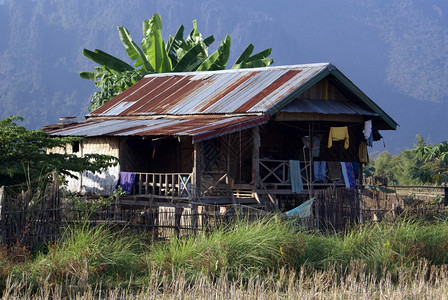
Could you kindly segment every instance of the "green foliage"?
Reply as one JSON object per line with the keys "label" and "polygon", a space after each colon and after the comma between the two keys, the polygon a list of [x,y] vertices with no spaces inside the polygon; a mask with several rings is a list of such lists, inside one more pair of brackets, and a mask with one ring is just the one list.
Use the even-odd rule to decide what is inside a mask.
{"label": "green foliage", "polygon": [[76,194],[71,194],[67,195],[68,203],[74,208],[77,213],[81,213],[84,218],[87,219],[96,211],[110,207],[118,200],[121,195],[126,194],[119,185],[116,191],[114,191],[112,195],[108,196],[109,197],[100,196],[93,201],[88,201],[85,196],[80,196]]}
{"label": "green foliage", "polygon": [[[134,63],[135,68],[105,52],[97,49],[93,52],[84,48],[83,55],[102,66],[95,68],[95,72],[83,72],[79,74],[82,78],[94,81],[96,86],[100,91],[95,92],[91,100],[90,111],[99,107],[110,99],[126,89],[147,74],[153,73],[201,71],[214,70],[222,70],[226,68],[226,64],[230,54],[231,38],[227,35],[215,52],[209,56],[208,48],[215,40],[212,35],[204,39],[198,29],[196,20],[193,21],[193,28],[185,41],[184,38],[184,26],[181,25],[174,36],[170,36],[166,44],[162,37],[161,31],[163,27],[160,14],[154,14],[152,18],[142,21],[143,37],[140,47],[133,40],[128,30],[123,27],[118,27],[119,37],[129,57]],[[267,58],[272,52],[271,48],[252,55],[254,47],[251,43],[244,51],[231,68],[248,68],[268,66],[274,62],[271,58]]]}
{"label": "green foliage", "polygon": [[407,149],[396,155],[391,155],[387,150],[381,153],[368,165],[376,170],[373,175],[387,178],[389,184],[402,185],[415,185],[429,183],[435,183],[439,184],[448,180],[448,171],[447,167],[448,159],[448,142],[443,142],[438,145],[427,145],[421,135],[416,135],[416,142],[413,149]]}
{"label": "green foliage", "polygon": [[448,162],[448,142],[445,141],[439,144],[433,145],[421,144],[413,150],[419,160],[420,164],[412,170],[412,176],[417,179],[424,183],[435,183],[439,184],[448,181],[448,170],[447,166]]}
{"label": "green foliage", "polygon": [[89,107],[89,111],[93,111],[102,105],[110,99],[114,97],[134,84],[142,78],[145,74],[141,69],[119,72],[111,71],[107,71],[101,67],[97,67],[97,73],[94,73],[93,77],[95,81],[95,85],[99,90],[93,94],[91,99],[91,103]]}
{"label": "green foliage", "polygon": [[88,154],[83,157],[79,157],[73,154],[57,153],[47,153],[46,149],[57,147],[65,148],[67,144],[72,144],[76,141],[80,141],[83,139],[71,137],[53,138],[41,130],[29,130],[22,126],[17,125],[15,121],[24,120],[20,117],[9,117],[0,121],[0,186],[5,185],[9,185],[37,179],[40,175],[48,173],[55,170],[64,175],[73,176],[72,172],[78,172],[89,171],[96,172],[101,170],[110,166],[116,165],[118,161],[115,157],[95,154]]}

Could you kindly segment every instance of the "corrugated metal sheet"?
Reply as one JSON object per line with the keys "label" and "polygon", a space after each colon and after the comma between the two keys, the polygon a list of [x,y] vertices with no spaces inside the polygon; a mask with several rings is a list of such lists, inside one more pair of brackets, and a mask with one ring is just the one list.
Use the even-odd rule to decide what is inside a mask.
{"label": "corrugated metal sheet", "polygon": [[299,99],[301,100],[296,100],[286,106],[279,111],[283,112],[306,113],[331,114],[344,114],[357,115],[374,116],[378,116],[378,114],[372,112],[352,102],[344,101],[319,100]]}
{"label": "corrugated metal sheet", "polygon": [[93,119],[80,123],[74,124],[69,127],[50,131],[49,134],[53,136],[81,136],[85,137],[106,136],[192,136],[195,142],[253,127],[267,122],[270,116],[235,116],[229,117],[217,116],[213,118],[208,117],[206,118],[168,118],[137,120],[123,119],[115,119],[105,120]]}
{"label": "corrugated metal sheet", "polygon": [[201,72],[153,74],[149,75],[87,116],[93,117],[100,116],[106,117],[119,116],[171,115],[212,114],[256,113],[265,112],[280,102],[294,91],[331,65],[327,63],[279,67]]}

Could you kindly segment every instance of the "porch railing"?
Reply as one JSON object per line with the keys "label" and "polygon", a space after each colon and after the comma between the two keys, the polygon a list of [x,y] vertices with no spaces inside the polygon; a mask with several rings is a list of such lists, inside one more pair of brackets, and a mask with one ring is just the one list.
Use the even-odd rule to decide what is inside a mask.
{"label": "porch railing", "polygon": [[193,173],[136,173],[133,189],[133,194],[142,195],[150,194],[165,197],[177,197],[192,198],[192,183]]}
{"label": "porch railing", "polygon": [[[265,185],[290,186],[290,171],[289,160],[278,160],[264,159],[260,159],[260,173],[261,183]],[[300,161],[300,170],[303,184],[306,185],[310,184],[309,176],[310,162]]]}
{"label": "porch railing", "polygon": [[230,191],[232,184],[231,179],[226,172],[215,172],[209,171],[201,176],[201,196],[217,196],[230,195]]}

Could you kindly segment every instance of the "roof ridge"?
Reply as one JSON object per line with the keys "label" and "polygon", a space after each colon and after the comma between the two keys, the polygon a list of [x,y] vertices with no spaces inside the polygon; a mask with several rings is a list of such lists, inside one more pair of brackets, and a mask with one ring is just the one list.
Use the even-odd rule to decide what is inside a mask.
{"label": "roof ridge", "polygon": [[143,77],[146,78],[160,77],[171,76],[184,76],[188,75],[207,74],[214,74],[233,73],[242,72],[265,71],[282,70],[286,69],[290,70],[293,69],[314,68],[322,66],[323,67],[336,68],[331,63],[327,62],[320,63],[315,63],[303,64],[289,65],[271,66],[255,68],[232,69],[205,71],[178,72],[156,73],[148,74]]}

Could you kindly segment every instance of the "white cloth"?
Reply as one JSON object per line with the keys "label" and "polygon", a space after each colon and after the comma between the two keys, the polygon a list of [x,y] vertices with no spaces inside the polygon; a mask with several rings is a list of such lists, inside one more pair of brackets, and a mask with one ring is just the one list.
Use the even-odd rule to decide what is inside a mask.
{"label": "white cloth", "polygon": [[370,135],[371,137],[372,131],[372,121],[370,120],[366,120],[368,121],[365,121],[364,129],[363,131],[365,138],[365,139],[369,139]]}

